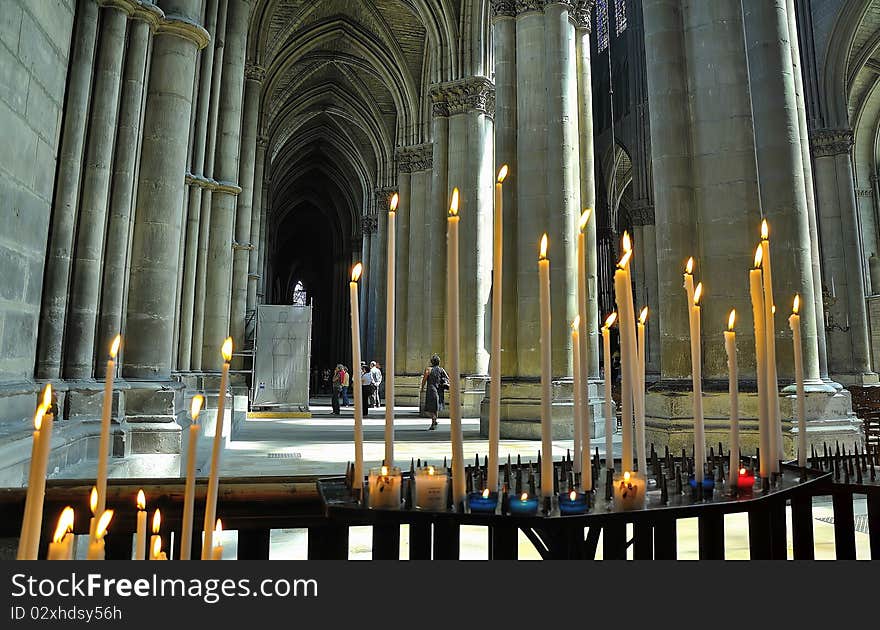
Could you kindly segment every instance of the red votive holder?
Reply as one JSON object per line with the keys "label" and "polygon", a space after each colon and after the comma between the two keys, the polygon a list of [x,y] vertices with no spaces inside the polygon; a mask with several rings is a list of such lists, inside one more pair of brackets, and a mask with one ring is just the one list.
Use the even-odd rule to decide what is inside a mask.
{"label": "red votive holder", "polygon": [[755,473],[750,469],[741,467],[738,472],[736,483],[737,490],[741,493],[750,493],[753,491],[755,482]]}

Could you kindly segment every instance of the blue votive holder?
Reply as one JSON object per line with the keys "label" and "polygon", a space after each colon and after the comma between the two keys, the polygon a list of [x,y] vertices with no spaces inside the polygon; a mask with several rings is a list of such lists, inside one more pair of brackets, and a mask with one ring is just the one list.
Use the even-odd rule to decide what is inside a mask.
{"label": "blue votive holder", "polygon": [[536,514],[539,506],[539,498],[529,496],[524,492],[520,497],[510,497],[509,502],[509,514],[514,515],[524,515],[531,516]]}
{"label": "blue votive holder", "polygon": [[[711,475],[709,475],[704,477],[702,484],[702,488],[704,495],[711,496],[714,489],[715,484],[714,480]],[[691,475],[688,482],[690,487],[695,490],[697,489],[697,482],[695,476]]]}
{"label": "blue votive holder", "polygon": [[498,502],[498,492],[483,492],[473,492],[469,493],[467,498],[469,510],[473,513],[494,513]]}
{"label": "blue votive holder", "polygon": [[558,502],[560,514],[564,515],[569,514],[585,514],[589,508],[588,495],[589,494],[573,491],[558,494]]}

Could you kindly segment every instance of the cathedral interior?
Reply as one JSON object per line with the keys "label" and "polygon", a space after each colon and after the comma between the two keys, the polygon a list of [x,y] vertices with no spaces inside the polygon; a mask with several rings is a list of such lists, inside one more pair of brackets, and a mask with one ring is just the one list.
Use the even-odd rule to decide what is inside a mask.
{"label": "cathedral interior", "polygon": [[[787,320],[793,295],[800,295],[806,415],[811,444],[872,441],[866,417],[880,407],[877,367],[880,363],[880,0],[4,0],[0,24],[0,117],[6,140],[0,164],[0,487],[27,486],[33,411],[43,385],[53,384],[58,405],[48,468],[50,478],[77,477],[96,465],[108,347],[118,332],[124,339],[114,366],[111,455],[117,476],[178,473],[193,394],[206,393],[208,436],[215,431],[218,398],[229,399],[229,457],[263,439],[284,450],[267,417],[247,414],[254,386],[255,323],[260,305],[310,305],[312,312],[310,353],[311,417],[327,420],[297,447],[301,459],[240,464],[248,474],[314,474],[343,468],[352,455],[326,451],[325,439],[350,449],[350,422],[333,429],[322,373],[352,360],[349,277],[357,261],[365,267],[358,289],[361,357],[393,367],[401,435],[427,426],[418,413],[422,376],[433,352],[447,358],[447,215],[453,186],[461,191],[460,328],[461,405],[473,441],[485,439],[490,366],[501,365],[501,438],[531,455],[541,434],[538,240],[549,235],[552,330],[552,434],[562,452],[572,436],[573,358],[571,323],[578,311],[578,265],[585,264],[587,319],[582,323],[586,397],[592,437],[604,445],[603,389],[614,370],[602,357],[601,323],[615,308],[614,275],[624,233],[633,238],[632,295],[649,310],[646,344],[646,429],[650,443],[679,450],[692,439],[690,339],[682,273],[690,256],[705,287],[701,364],[708,444],[727,442],[728,370],[723,334],[731,307],[744,315],[738,328],[743,452],[754,451],[757,438],[757,368],[748,279],[763,218],[769,223],[774,262],[776,360],[786,454],[795,449],[794,354]],[[493,195],[497,172],[504,163],[502,283],[493,287]],[[398,193],[394,296],[388,292],[388,203]],[[492,357],[490,334],[493,292],[502,291],[501,355]],[[221,343],[231,335],[235,348],[229,392],[220,392]],[[369,460],[380,460],[381,427],[368,425]],[[585,261],[578,261],[579,219],[588,208]],[[396,302],[394,325],[386,327],[386,303]],[[395,336],[394,356],[386,356],[389,331]],[[431,457],[442,457],[444,443],[432,443]]]}

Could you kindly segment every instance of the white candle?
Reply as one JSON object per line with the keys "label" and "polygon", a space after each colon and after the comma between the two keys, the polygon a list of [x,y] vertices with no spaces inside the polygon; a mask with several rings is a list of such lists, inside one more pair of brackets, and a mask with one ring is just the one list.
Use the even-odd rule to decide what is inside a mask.
{"label": "white candle", "polygon": [[108,527],[113,515],[113,510],[105,510],[97,521],[95,528],[95,532],[94,539],[90,542],[87,553],[87,560],[104,560],[105,556],[105,547],[104,538]]}
{"label": "white candle", "polygon": [[616,478],[613,489],[613,506],[616,511],[624,511],[640,509],[644,506],[646,495],[646,479],[643,475],[630,472],[625,470],[622,475]]}
{"label": "white candle", "polygon": [[605,373],[604,396],[605,408],[605,438],[606,468],[612,471],[614,467],[613,446],[613,438],[615,419],[613,408],[612,391],[612,372],[610,342],[610,329],[613,325],[617,316],[616,312],[612,312],[606,320],[602,328],[604,369]]}
{"label": "white candle", "polygon": [[589,403],[587,387],[589,375],[588,358],[587,301],[585,228],[592,213],[591,209],[586,209],[581,215],[578,226],[577,241],[577,303],[579,322],[579,328],[578,332],[580,348],[579,348],[582,395],[582,404],[579,418],[575,417],[574,456],[574,472],[581,472],[590,462],[590,422]]}
{"label": "white candle", "polygon": [[89,500],[90,510],[92,515],[90,519],[89,528],[89,537],[90,543],[95,541],[96,531],[98,520],[97,505],[98,497],[97,488],[93,486],[90,492],[90,496]]}
{"label": "white candle", "polygon": [[763,219],[761,229],[762,267],[763,279],[765,324],[765,339],[767,346],[766,362],[767,374],[768,415],[770,426],[770,442],[769,446],[771,455],[769,463],[771,471],[775,473],[779,473],[779,461],[784,458],[779,407],[778,384],[776,364],[775,341],[775,303],[773,298],[772,281],[772,271],[769,242],[769,227],[767,221]]}
{"label": "white candle", "polygon": [[501,380],[502,313],[502,300],[503,228],[503,183],[508,171],[507,165],[503,165],[498,173],[495,189],[493,224],[493,274],[492,297],[491,342],[489,409],[489,445],[487,487],[494,491],[498,491],[499,461]]}
{"label": "white candle", "polygon": [[[641,467],[646,462],[645,455],[644,440],[640,438],[639,422],[644,416],[644,397],[638,395],[639,390],[642,379],[639,372],[636,323],[630,266],[632,262],[632,244],[629,234],[625,230],[622,240],[623,250],[630,255],[626,257],[624,268],[626,275],[626,280],[624,284],[625,294],[627,333],[626,337],[627,349],[626,354],[632,360],[628,361],[630,397],[634,416],[637,461]],[[640,474],[644,475],[646,471],[640,468]]]}
{"label": "white candle", "polygon": [[162,550],[162,543],[161,536],[156,535],[152,537],[151,542],[150,556],[150,560],[167,560],[167,556]]}
{"label": "white candle", "polygon": [[542,435],[541,490],[542,496],[545,500],[553,494],[552,426],[551,404],[552,370],[551,325],[550,280],[550,262],[547,257],[548,239],[546,233],[541,237],[538,266],[539,274],[540,319],[541,377],[541,425]]}
{"label": "white candle", "polygon": [[391,199],[387,220],[387,260],[386,321],[385,394],[386,403],[385,408],[385,462],[389,465],[393,465],[394,453],[394,423],[395,365],[394,361],[395,345],[395,327],[396,279],[395,275],[396,255],[396,211],[399,201],[399,194],[395,192]]}
{"label": "white candle", "polygon": [[690,333],[692,368],[693,400],[694,430],[695,476],[697,483],[702,483],[704,476],[704,466],[706,461],[705,452],[706,442],[705,444],[703,409],[702,399],[701,364],[701,321],[699,301],[702,293],[702,283],[699,283],[694,292],[692,309],[693,315],[691,319]]}
{"label": "white candle", "polygon": [[146,538],[146,519],[147,519],[145,495],[142,488],[138,492],[136,501],[137,505],[136,537],[135,550],[135,560],[142,560],[145,558]]}
{"label": "white candle", "polygon": [[350,312],[352,359],[352,376],[353,381],[354,405],[354,442],[355,452],[352,488],[357,491],[363,489],[363,408],[364,404],[360,379],[361,359],[358,284],[363,271],[363,263],[357,263],[352,270],[350,286]]}
{"label": "white candle", "polygon": [[74,522],[74,511],[72,507],[66,506],[60,515],[53,539],[49,546],[47,560],[71,560],[73,551],[73,541],[74,537],[72,533]]}
{"label": "white candle", "polygon": [[227,337],[222,346],[221,353],[224,360],[221,371],[220,389],[218,397],[217,414],[215,425],[215,433],[212,446],[212,455],[210,472],[206,498],[205,518],[203,527],[204,535],[202,557],[203,561],[209,558],[213,533],[213,526],[215,521],[219,484],[219,468],[225,410],[225,401],[230,361],[233,353],[233,343],[231,337]]}
{"label": "white candle", "polygon": [[217,518],[214,531],[215,535],[214,539],[215,543],[210,553],[210,560],[222,560],[223,551],[222,538],[222,533],[223,531],[221,519]]}
{"label": "white candle", "polygon": [[400,508],[401,498],[402,475],[399,468],[384,465],[378,468],[371,468],[369,476],[369,507],[374,508],[392,509],[396,510]]}
{"label": "white candle", "polygon": [[630,347],[629,338],[634,332],[631,318],[632,306],[627,304],[627,290],[626,285],[630,282],[627,267],[632,251],[627,251],[619,263],[614,275],[615,299],[618,307],[621,363],[621,392],[622,444],[621,466],[623,471],[633,471],[633,433],[632,378],[633,374],[632,363],[636,358],[630,354]]}
{"label": "white candle", "polygon": [[121,337],[118,333],[111,343],[109,357],[106,368],[102,412],[101,429],[97,459],[97,474],[96,485],[98,492],[97,513],[103,513],[106,506],[106,495],[108,460],[110,456],[110,424],[112,405],[113,382],[115,371],[115,360],[121,341]]}
{"label": "white candle", "polygon": [[647,475],[645,423],[645,359],[646,355],[645,338],[645,328],[648,315],[648,307],[644,306],[640,313],[637,324],[637,350],[638,356],[636,394],[634,407],[636,414],[635,422],[636,430],[636,445],[639,471],[643,475]]}
{"label": "white candle", "polygon": [[452,448],[453,501],[456,509],[461,507],[466,497],[466,485],[463,456],[463,437],[461,423],[460,388],[461,384],[460,374],[459,293],[459,191],[454,187],[447,222],[447,346],[450,383],[450,427]]}
{"label": "white candle", "polygon": [[728,320],[728,330],[723,333],[726,353],[728,361],[729,381],[730,413],[729,462],[729,468],[728,483],[731,488],[735,488],[740,461],[739,454],[738,397],[738,369],[735,326],[736,310],[731,309]]}
{"label": "white candle", "polygon": [[427,466],[416,471],[415,484],[415,505],[416,509],[442,512],[446,510],[448,477],[445,472],[439,471],[432,466]]}
{"label": "white candle", "polygon": [[152,535],[150,541],[150,553],[149,560],[157,560],[159,552],[161,552],[161,538],[159,534],[161,522],[161,517],[160,510],[156,508],[152,521]]}
{"label": "white candle", "polygon": [[189,437],[187,449],[187,463],[184,501],[182,519],[180,550],[179,556],[181,560],[190,560],[191,553],[195,490],[195,473],[197,453],[197,447],[201,429],[198,419],[204,400],[202,395],[198,394],[192,397],[191,406],[191,416],[192,422],[189,428]]}
{"label": "white candle", "polygon": [[592,490],[592,468],[589,464],[589,432],[584,433],[585,426],[583,409],[585,389],[583,385],[583,374],[582,370],[580,337],[579,333],[580,325],[580,317],[578,314],[572,324],[573,371],[574,405],[574,419],[575,435],[586,436],[586,441],[582,450],[576,443],[575,462],[580,463],[581,479],[580,487],[583,492]]}
{"label": "white candle", "polygon": [[37,559],[40,540],[47,468],[54,417],[48,413],[51,402],[51,386],[47,384],[34,417],[34,427],[28,487],[17,555],[17,559]]}
{"label": "white candle", "polygon": [[805,396],[801,339],[799,308],[800,297],[796,295],[793,303],[792,314],[789,318],[789,325],[793,335],[793,347],[797,401],[798,441],[798,463],[801,468],[806,467],[807,447],[805,416]]}
{"label": "white candle", "polygon": [[757,381],[759,405],[758,410],[759,415],[760,475],[762,479],[767,479],[771,470],[769,466],[770,451],[766,369],[766,356],[767,346],[765,338],[765,332],[766,320],[764,316],[764,311],[761,264],[762,260],[762,248],[758,246],[755,256],[754,267],[749,273],[750,294],[754,321],[756,354]]}

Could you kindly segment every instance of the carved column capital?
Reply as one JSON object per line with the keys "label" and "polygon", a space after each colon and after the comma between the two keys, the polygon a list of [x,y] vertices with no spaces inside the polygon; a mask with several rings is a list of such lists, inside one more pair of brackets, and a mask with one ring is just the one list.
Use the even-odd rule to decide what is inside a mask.
{"label": "carved column capital", "polygon": [[[435,115],[455,115],[475,111],[494,117],[495,107],[495,90],[494,83],[486,77],[474,76],[432,86],[431,95],[435,110]],[[437,114],[437,108],[442,103],[444,107],[445,114]]]}
{"label": "carved column capital", "polygon": [[629,211],[634,226],[655,225],[655,210],[654,205],[645,199],[646,200],[637,200]]}
{"label": "carved column capital", "polygon": [[260,83],[264,80],[266,71],[264,67],[254,64],[249,63],[245,65],[244,75],[246,80],[256,81],[256,82]]}
{"label": "carved column capital", "polygon": [[534,12],[543,13],[545,4],[545,0],[515,0],[515,7],[517,15],[521,15]]}
{"label": "carved column capital", "polygon": [[433,143],[425,143],[423,144],[406,146],[398,149],[399,159],[404,158],[408,164],[409,172],[415,172],[432,169],[433,156]]}
{"label": "carved column capital", "polygon": [[596,0],[578,0],[570,13],[570,17],[576,28],[584,29],[590,34],[592,23],[590,18],[595,1]]}
{"label": "carved column capital", "polygon": [[492,0],[491,5],[491,14],[493,19],[496,18],[507,17],[512,18],[516,16],[516,8],[517,2],[514,0]]}
{"label": "carved column capital", "polygon": [[851,152],[853,144],[853,131],[849,129],[821,129],[810,132],[810,144],[812,152],[815,157],[821,157],[848,154]]}
{"label": "carved column capital", "polygon": [[363,236],[367,237],[366,236],[373,233],[377,231],[378,226],[378,222],[375,216],[362,215],[361,220],[361,229]]}

